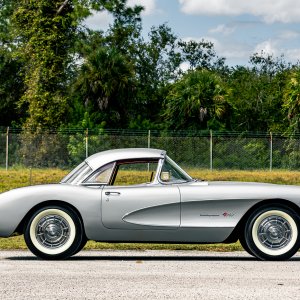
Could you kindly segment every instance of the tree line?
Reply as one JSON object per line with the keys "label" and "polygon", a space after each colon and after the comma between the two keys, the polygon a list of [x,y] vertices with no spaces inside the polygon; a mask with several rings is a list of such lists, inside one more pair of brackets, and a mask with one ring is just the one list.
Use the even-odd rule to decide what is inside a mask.
{"label": "tree line", "polygon": [[[11,126],[28,128],[36,132],[42,128],[117,128],[171,130],[202,130],[265,131],[299,133],[300,91],[300,64],[287,62],[283,56],[277,57],[263,53],[255,53],[250,57],[247,65],[228,66],[225,58],[217,56],[213,43],[206,41],[186,41],[179,38],[166,23],[152,28],[146,37],[142,32],[142,6],[128,7],[126,0],[0,0],[0,126]],[[107,10],[114,18],[107,31],[92,30],[84,25],[86,18],[96,11]]]}

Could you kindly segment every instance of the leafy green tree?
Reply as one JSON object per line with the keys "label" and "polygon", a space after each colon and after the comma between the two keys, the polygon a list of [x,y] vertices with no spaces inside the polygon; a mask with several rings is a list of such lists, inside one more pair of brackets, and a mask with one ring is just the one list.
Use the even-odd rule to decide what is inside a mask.
{"label": "leafy green tree", "polygon": [[190,70],[206,68],[204,69],[218,70],[223,72],[225,67],[225,58],[219,58],[216,53],[214,48],[214,44],[212,42],[206,41],[203,38],[201,41],[197,41],[193,40],[187,41],[179,40],[178,45],[181,51],[181,56],[182,62],[188,62]]}
{"label": "leafy green tree", "polygon": [[190,71],[179,80],[169,87],[169,92],[166,98],[165,105],[164,117],[168,123],[170,129],[223,129],[225,125],[223,117],[229,108],[226,99],[228,92],[225,85],[220,76],[213,72],[204,69],[202,70]]}
{"label": "leafy green tree", "polygon": [[17,58],[12,55],[15,48],[15,44],[12,38],[10,19],[16,5],[16,1],[8,0],[1,0],[0,3],[0,115],[1,113],[0,126],[6,126],[11,125],[12,122],[19,123],[25,114],[19,109],[17,104],[24,90],[22,71],[23,65]]}
{"label": "leafy green tree", "polygon": [[148,35],[148,40],[146,41],[141,36],[136,48],[136,57],[135,62],[137,82],[137,94],[135,114],[134,115],[137,120],[141,119],[140,128],[146,129],[146,125],[150,128],[159,127],[158,123],[162,121],[160,117],[163,102],[167,92],[167,88],[170,82],[175,80],[178,78],[181,59],[177,49],[177,38],[172,32],[171,28],[164,24],[157,27],[152,27]]}
{"label": "leafy green tree", "polygon": [[105,0],[41,0],[37,1],[31,0],[19,0],[14,8],[11,21],[14,40],[17,45],[16,55],[24,63],[24,81],[26,89],[21,99],[20,103],[28,107],[28,117],[24,125],[33,129],[41,127],[57,127],[65,121],[66,113],[68,106],[68,96],[66,92],[68,83],[68,70],[73,61],[73,47],[82,21],[91,13],[91,9],[102,9],[109,2]]}
{"label": "leafy green tree", "polygon": [[18,60],[14,58],[9,50],[1,48],[0,53],[0,111],[1,117],[0,122],[0,126],[10,126],[13,122],[19,125],[22,121],[22,120],[26,115],[18,105],[18,102],[24,90],[23,77],[21,70],[22,70],[23,66]]}
{"label": "leafy green tree", "polygon": [[285,118],[289,124],[286,131],[290,133],[300,133],[300,69],[296,68],[291,72],[286,84],[283,100],[283,113],[285,114]]}
{"label": "leafy green tree", "polygon": [[14,33],[19,40],[18,55],[25,64],[25,81],[26,89],[21,101],[28,106],[29,117],[26,121],[26,126],[35,129],[43,126],[50,127],[56,127],[62,122],[67,106],[67,100],[64,91],[64,84],[66,80],[65,71],[68,61],[68,52],[76,28],[74,24],[71,16],[73,9],[72,5],[67,1],[63,2],[58,0],[54,1],[47,0],[37,1],[33,1],[21,0],[13,15]]}
{"label": "leafy green tree", "polygon": [[138,6],[131,8],[126,6],[126,1],[119,1],[115,6],[106,6],[114,16],[114,20],[107,32],[95,32],[88,30],[83,34],[78,44],[79,54],[83,62],[80,67],[73,91],[74,98],[84,102],[85,107],[96,123],[104,121],[110,127],[128,127],[133,128],[156,127],[155,122],[161,111],[165,87],[174,75],[180,64],[175,48],[176,38],[169,27],[162,25],[157,28],[152,28],[149,34],[149,40],[145,41],[141,32],[141,20],[140,15],[142,8]]}
{"label": "leafy green tree", "polygon": [[268,55],[261,54],[254,54],[250,59],[250,67],[238,66],[233,68],[227,81],[231,92],[230,96],[228,100],[233,108],[233,113],[231,117],[230,128],[239,131],[259,131],[263,132],[270,131],[281,131],[285,126],[284,121],[284,116],[281,109],[285,83],[291,66],[285,63],[282,57],[278,58]]}
{"label": "leafy green tree", "polygon": [[0,3],[0,45],[1,49],[4,46],[11,45],[11,39],[10,28],[11,30],[10,18],[13,13],[14,9],[16,5],[16,1],[10,0],[1,0]]}
{"label": "leafy green tree", "polygon": [[86,56],[85,60],[80,69],[77,80],[74,85],[75,92],[79,93],[84,101],[87,111],[99,111],[98,118],[99,118],[98,122],[104,122],[110,127],[121,126],[119,127],[125,126],[128,115],[128,109],[130,98],[130,93],[133,92],[134,86],[134,71],[133,67],[127,59],[117,50],[113,48],[102,47],[93,51]]}
{"label": "leafy green tree", "polygon": [[142,26],[141,14],[143,7],[138,5],[131,7],[127,6],[127,0],[117,0],[113,1],[109,1],[104,5],[105,9],[111,13],[114,18],[113,22],[105,36],[105,44],[113,48],[118,49],[119,52],[128,56],[133,56],[136,50],[136,45],[141,34]]}
{"label": "leafy green tree", "polygon": [[[106,1],[103,7],[113,15],[114,19],[107,32],[88,30],[81,32],[76,46],[76,50],[80,58],[80,62],[77,67],[77,75],[72,84],[71,94],[73,99],[72,110],[87,112],[93,124],[104,124],[109,127],[126,127],[135,102],[136,85],[134,55],[137,41],[141,33],[141,22],[140,13],[143,8],[139,6],[131,7],[126,6],[126,0]],[[81,119],[71,121],[82,123],[82,116]]]}

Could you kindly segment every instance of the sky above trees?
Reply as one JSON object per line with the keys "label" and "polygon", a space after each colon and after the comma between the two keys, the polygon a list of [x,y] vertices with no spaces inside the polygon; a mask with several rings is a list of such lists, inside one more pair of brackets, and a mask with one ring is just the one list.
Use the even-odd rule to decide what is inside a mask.
{"label": "sky above trees", "polygon": [[[259,53],[263,51],[268,54],[275,56],[279,56],[283,54],[288,61],[296,63],[300,58],[300,32],[299,28],[300,18],[300,8],[298,0],[253,0],[251,1],[223,0],[129,0],[127,4],[132,5],[138,4],[144,6],[146,10],[142,13],[143,19],[143,30],[145,37],[152,26],[156,26],[163,23],[167,23],[180,38],[187,41],[192,40],[200,40],[205,39],[213,42],[217,53],[220,56],[226,57],[227,64],[232,66],[239,65],[247,65],[249,62],[249,57],[254,53]],[[113,18],[107,11],[98,13],[87,19],[87,25],[94,29],[106,29]]]}

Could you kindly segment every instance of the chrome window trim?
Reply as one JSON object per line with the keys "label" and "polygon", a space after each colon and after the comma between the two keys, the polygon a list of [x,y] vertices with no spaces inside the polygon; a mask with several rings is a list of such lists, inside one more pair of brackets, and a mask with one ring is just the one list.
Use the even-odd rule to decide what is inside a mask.
{"label": "chrome window trim", "polygon": [[[84,161],[80,164],[66,176],[63,179],[60,183],[64,184],[79,185],[84,181],[84,179],[88,177],[93,171],[89,164],[85,161]],[[83,178],[79,178],[82,176],[83,176]],[[84,167],[86,168],[81,168]],[[64,179],[66,178],[67,180]],[[72,179],[71,181],[69,180]]]}
{"label": "chrome window trim", "polygon": [[[159,184],[164,185],[171,185],[184,184],[186,183],[195,181],[195,179],[194,179],[180,167],[177,163],[172,160],[169,156],[165,155],[165,156],[162,160],[161,158],[162,162],[160,167],[160,171],[161,172],[157,173],[157,180]],[[190,180],[188,180],[180,182],[163,182],[160,178],[161,173],[164,163],[167,159],[171,162],[172,167],[176,168],[174,169],[179,169],[180,172]]]}
{"label": "chrome window trim", "polygon": [[[82,180],[80,184],[85,186],[92,185],[107,185],[111,182],[112,176],[114,172],[116,165],[116,161],[112,161],[112,162],[107,163],[101,166],[96,170],[92,172],[85,177],[86,178]],[[89,179],[90,178],[96,174],[96,173],[100,171],[98,170],[110,164],[113,164],[111,170],[111,172],[109,178],[108,183],[103,183],[91,182],[87,182]]]}
{"label": "chrome window trim", "polygon": [[[159,165],[161,158],[152,157],[149,157],[145,158],[131,159],[125,160],[127,159],[116,161],[115,162],[114,170],[111,175],[112,176],[114,176],[117,166],[119,165],[118,162],[126,161],[130,161],[134,162],[139,163],[139,161],[146,163],[150,163],[156,160],[157,160],[157,165],[155,177],[153,178],[152,182],[146,183],[136,184],[117,186],[119,185],[108,185],[110,186],[117,187],[136,186],[147,186],[155,184],[157,184],[157,176],[159,168]],[[109,182],[111,183],[112,177],[111,177]],[[119,164],[122,165],[122,164],[123,163]]]}

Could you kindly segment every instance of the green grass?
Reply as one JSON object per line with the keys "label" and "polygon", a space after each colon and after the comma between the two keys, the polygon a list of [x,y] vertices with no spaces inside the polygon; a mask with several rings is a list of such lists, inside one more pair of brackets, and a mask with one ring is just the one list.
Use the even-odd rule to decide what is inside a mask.
{"label": "green grass", "polygon": [[[235,251],[239,251],[243,250],[239,242],[231,244],[202,244],[204,245],[196,244],[162,244],[140,243],[106,243],[91,241],[89,241],[84,249],[87,250],[107,250],[111,249],[116,250],[138,250],[142,251],[147,250],[188,250],[209,251],[226,252]],[[23,250],[27,249],[23,236],[16,236],[8,238],[0,238],[0,250]]]}
{"label": "green grass", "polygon": [[[192,169],[188,171],[191,176],[198,178],[209,180],[214,180],[247,181],[264,182],[284,184],[291,184],[300,185],[300,172],[296,171],[241,171],[237,170],[223,171],[198,170]],[[7,171],[0,168],[0,193],[15,188],[25,186],[32,184],[52,183],[59,182],[61,178],[69,172],[58,169],[47,169],[43,170],[39,169],[15,169]],[[207,245],[191,244],[160,244],[138,243],[99,243],[93,241],[89,241],[84,249],[94,249],[137,250],[185,250],[212,251],[240,251],[242,248],[239,242],[232,244],[211,244]],[[15,236],[8,238],[0,238],[0,249],[4,250],[15,249],[27,249],[22,236]]]}
{"label": "green grass", "polygon": [[285,184],[300,185],[300,171],[277,170],[271,171],[273,172],[267,171],[261,171],[256,170],[252,171],[230,170],[216,170],[212,171],[208,170],[194,170],[192,169],[187,171],[192,177],[197,178],[203,179],[211,181],[211,180],[222,181],[234,181],[257,182],[262,182],[280,184]]}
{"label": "green grass", "polygon": [[68,172],[63,170],[57,169],[16,169],[8,170],[0,169],[0,192],[8,191],[9,190],[15,188],[32,185],[50,183],[56,183],[60,181]]}

